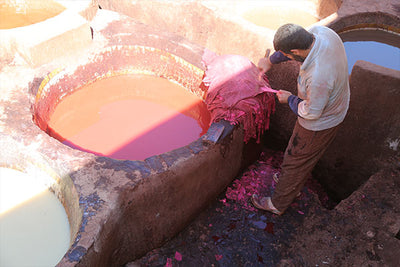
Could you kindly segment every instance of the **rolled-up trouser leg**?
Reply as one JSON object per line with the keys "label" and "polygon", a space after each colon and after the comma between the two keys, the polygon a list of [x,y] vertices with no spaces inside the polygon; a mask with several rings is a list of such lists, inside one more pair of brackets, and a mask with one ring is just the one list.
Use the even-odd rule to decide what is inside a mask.
{"label": "rolled-up trouser leg", "polygon": [[309,175],[314,167],[336,135],[339,126],[320,131],[311,131],[304,128],[297,121],[285,152],[278,184],[277,184],[271,200],[276,209],[282,212],[288,208],[296,196],[302,189]]}

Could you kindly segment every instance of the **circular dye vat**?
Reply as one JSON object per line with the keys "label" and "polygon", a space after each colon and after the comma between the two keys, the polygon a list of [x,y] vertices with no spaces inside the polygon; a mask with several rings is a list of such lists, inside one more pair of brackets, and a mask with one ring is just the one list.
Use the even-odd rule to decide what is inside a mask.
{"label": "circular dye vat", "polygon": [[56,16],[66,9],[62,5],[55,1],[51,0],[24,0],[22,1],[8,1],[0,3],[0,29],[10,29],[29,25],[43,21]]}
{"label": "circular dye vat", "polygon": [[0,266],[55,266],[62,258],[68,249],[70,244],[70,230],[67,216],[63,206],[55,195],[43,183],[39,182],[43,177],[36,177],[44,174],[36,174],[30,175],[23,172],[8,168],[0,167]]}
{"label": "circular dye vat", "polygon": [[356,61],[361,60],[367,61],[390,69],[400,70],[400,35],[381,30],[375,29],[373,30],[357,30],[341,33],[340,35],[343,41],[347,56],[349,73],[350,73]]}
{"label": "circular dye vat", "polygon": [[294,7],[282,6],[261,6],[256,8],[245,11],[242,15],[243,18],[259,26],[268,28],[273,30],[277,30],[281,26],[288,23],[294,23],[302,26],[307,27],[319,21],[319,19],[307,12],[300,9]]}
{"label": "circular dye vat", "polygon": [[50,135],[56,138],[65,144],[78,149],[100,155],[117,159],[140,160],[184,146],[196,140],[208,130],[210,119],[210,115],[203,101],[180,85],[163,78],[152,75],[136,74],[129,74],[109,77],[96,81],[81,88],[64,98],[56,107],[48,123]]}

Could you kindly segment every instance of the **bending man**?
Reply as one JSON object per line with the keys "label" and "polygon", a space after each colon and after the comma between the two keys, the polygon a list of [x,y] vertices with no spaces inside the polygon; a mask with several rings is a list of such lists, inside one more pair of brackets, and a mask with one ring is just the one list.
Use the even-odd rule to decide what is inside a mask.
{"label": "bending man", "polygon": [[336,135],[339,126],[344,119],[348,109],[350,96],[347,60],[342,40],[334,31],[324,26],[314,26],[307,31],[299,25],[291,24],[285,24],[278,29],[273,40],[275,52],[271,57],[268,52],[266,57],[259,61],[259,67],[263,74],[270,69],[271,65],[287,60],[295,60],[301,62],[297,85],[298,96],[292,95],[290,91],[279,90],[277,96],[280,103],[287,103],[291,109],[298,117],[291,137],[285,152],[280,175],[273,178],[278,182],[272,197],[265,197],[253,195],[252,200],[255,207],[280,215],[287,209],[302,189],[312,170]]}

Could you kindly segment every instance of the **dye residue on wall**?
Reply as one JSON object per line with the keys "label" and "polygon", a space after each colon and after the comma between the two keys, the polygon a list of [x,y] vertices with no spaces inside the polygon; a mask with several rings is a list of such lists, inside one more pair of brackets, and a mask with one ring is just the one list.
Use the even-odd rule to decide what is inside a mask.
{"label": "dye residue on wall", "polygon": [[13,169],[5,168],[0,168],[0,266],[55,266],[62,258],[68,249],[70,242],[70,233],[68,219],[64,208],[55,195],[41,184],[37,182],[35,178],[25,173]]}
{"label": "dye residue on wall", "polygon": [[2,0],[0,3],[0,29],[10,29],[29,25],[40,22],[57,15],[64,11],[65,7],[55,1],[51,0],[24,0],[20,1],[16,0]]}
{"label": "dye residue on wall", "polygon": [[49,126],[52,129],[50,133],[64,143],[74,148],[117,159],[140,160],[184,146],[197,139],[206,132],[209,126],[210,116],[205,104],[198,98],[179,85],[163,78],[149,75],[122,75],[102,79],[81,88],[65,98],[58,104],[50,119]]}

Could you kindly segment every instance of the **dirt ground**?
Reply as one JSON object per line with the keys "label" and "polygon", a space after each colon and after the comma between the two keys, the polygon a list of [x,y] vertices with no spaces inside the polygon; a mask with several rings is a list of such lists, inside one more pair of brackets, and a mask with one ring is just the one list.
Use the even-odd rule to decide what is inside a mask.
{"label": "dirt ground", "polygon": [[255,209],[250,202],[250,197],[253,193],[270,194],[275,185],[272,179],[272,174],[279,171],[283,152],[265,149],[258,160],[237,177],[219,196],[180,233],[161,247],[151,251],[136,261],[128,263],[125,267],[148,266],[272,266],[384,266],[395,267],[400,266],[400,159],[389,159],[388,168],[380,170],[350,196],[339,203],[332,202],[319,184],[310,177],[301,194],[283,215],[279,216]]}
{"label": "dirt ground", "polygon": [[125,267],[142,266],[286,266],[302,264],[303,260],[299,256],[289,252],[290,244],[298,228],[302,226],[305,217],[309,215],[311,205],[314,213],[316,209],[325,210],[321,203],[327,206],[333,206],[319,184],[311,179],[303,190],[301,194],[283,216],[279,216],[255,209],[250,202],[250,196],[256,192],[270,193],[275,185],[272,179],[273,173],[278,172],[283,152],[266,150],[261,155],[259,160],[250,166],[233,181],[230,186],[201,213],[194,221],[175,237],[160,248],[154,249],[141,258],[126,265]]}

